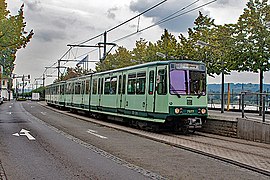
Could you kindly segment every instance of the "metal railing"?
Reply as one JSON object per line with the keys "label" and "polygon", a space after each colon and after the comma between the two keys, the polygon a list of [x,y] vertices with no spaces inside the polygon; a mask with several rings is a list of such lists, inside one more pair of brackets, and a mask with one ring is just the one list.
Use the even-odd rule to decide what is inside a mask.
{"label": "metal railing", "polygon": [[[242,116],[244,119],[244,113],[247,112],[254,112],[259,113],[260,117],[261,115],[264,123],[265,121],[265,115],[266,113],[270,113],[270,93],[254,93],[245,91],[245,92],[238,93],[234,94],[224,94],[225,99],[224,104],[225,110],[230,111],[230,110],[234,111],[238,111],[242,112]],[[208,106],[209,108],[220,109],[221,107],[221,94],[219,93],[209,93],[208,96]]]}

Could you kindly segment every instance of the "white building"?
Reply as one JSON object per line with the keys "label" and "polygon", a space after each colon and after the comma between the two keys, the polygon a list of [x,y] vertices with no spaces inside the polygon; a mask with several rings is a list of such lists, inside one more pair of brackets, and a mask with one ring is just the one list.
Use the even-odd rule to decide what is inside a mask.
{"label": "white building", "polygon": [[[9,98],[8,85],[8,81],[9,79],[4,77],[3,74],[3,66],[0,65],[0,97],[5,100],[8,100]],[[10,99],[13,99],[12,95],[12,91],[10,94]]]}

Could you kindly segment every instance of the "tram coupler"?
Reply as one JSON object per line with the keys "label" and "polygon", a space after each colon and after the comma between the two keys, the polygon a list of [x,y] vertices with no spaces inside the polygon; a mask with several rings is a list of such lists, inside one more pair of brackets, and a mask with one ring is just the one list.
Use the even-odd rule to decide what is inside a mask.
{"label": "tram coupler", "polygon": [[193,118],[188,118],[189,129],[198,129],[202,128],[202,119],[197,117]]}

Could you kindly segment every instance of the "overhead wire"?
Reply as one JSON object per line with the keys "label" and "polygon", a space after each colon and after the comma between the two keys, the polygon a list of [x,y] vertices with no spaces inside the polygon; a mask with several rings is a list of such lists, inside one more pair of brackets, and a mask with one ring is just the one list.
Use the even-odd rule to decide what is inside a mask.
{"label": "overhead wire", "polygon": [[[130,34],[122,37],[113,41],[114,42],[116,42],[121,41],[134,35],[142,32],[151,28],[169,21],[184,15],[194,11],[208,5],[213,3],[217,1],[218,0],[213,0],[203,4],[197,7],[191,9],[187,11],[180,14],[177,13],[179,13],[190,7],[198,2],[200,0],[197,0],[193,2],[184,7],[170,15],[151,25],[147,27],[140,30],[137,27],[137,31]],[[168,0],[164,0],[151,7],[139,14],[123,22],[118,25],[111,28],[104,32],[109,32],[114,30],[138,17],[140,18],[140,16],[153,9],[162,4],[166,2]],[[81,45],[95,39],[104,35],[104,33],[97,35],[78,44]],[[72,47],[71,47],[61,56],[60,60],[68,54],[72,49]],[[96,49],[94,50],[92,50],[87,53],[88,54],[92,52],[96,51]],[[57,64],[58,61],[52,65],[49,67],[52,67]],[[47,69],[43,72],[45,73]],[[73,52],[71,52],[73,55],[74,56]],[[57,71],[55,69],[55,71],[53,73]],[[64,64],[65,65],[67,62]]]}
{"label": "overhead wire", "polygon": [[184,10],[188,7],[189,7],[198,1],[196,1],[188,5],[177,12],[173,13],[172,15],[168,16],[165,18],[164,18],[156,23],[153,24],[147,27],[140,30],[127,35],[113,41],[114,42],[116,42],[121,41],[134,35],[142,32],[156,26],[164,23],[171,20],[179,17],[184,15],[201,8],[217,1],[218,0],[212,0],[212,1],[205,3],[197,7],[191,9],[187,11],[177,15],[174,15]]}
{"label": "overhead wire", "polygon": [[[105,32],[109,32],[114,30],[129,22],[138,17],[155,8],[166,2],[168,0],[164,0],[155,5],[147,9],[141,13],[121,23],[105,31]],[[102,33],[98,35],[84,41],[78,44],[80,45],[86,43],[99,37],[104,35],[104,33]]]}

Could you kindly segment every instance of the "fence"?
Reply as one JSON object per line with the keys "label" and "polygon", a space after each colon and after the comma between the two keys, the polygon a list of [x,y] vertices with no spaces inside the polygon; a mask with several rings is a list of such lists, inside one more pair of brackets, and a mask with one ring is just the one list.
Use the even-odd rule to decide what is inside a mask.
{"label": "fence", "polygon": [[[263,94],[258,93],[244,92],[240,92],[242,93],[232,94],[228,96],[228,94],[224,94],[224,99],[225,109],[233,110],[237,110],[241,111],[242,109],[243,104],[246,111],[250,110],[251,111],[255,111],[259,112],[261,106],[263,105],[260,105],[260,100],[261,96],[264,97],[265,97],[265,103],[264,103],[266,112],[267,111],[270,111],[270,93],[261,93]],[[208,96],[208,107],[211,108],[215,108],[220,109],[221,107],[221,94],[219,93],[209,93]],[[244,98],[244,102],[242,102],[242,98]]]}

